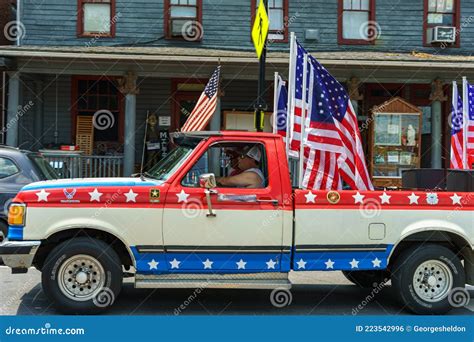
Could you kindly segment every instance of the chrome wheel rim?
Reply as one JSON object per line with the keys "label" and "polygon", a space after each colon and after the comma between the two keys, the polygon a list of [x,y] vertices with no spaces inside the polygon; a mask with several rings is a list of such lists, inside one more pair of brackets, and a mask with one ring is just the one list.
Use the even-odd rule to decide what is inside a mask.
{"label": "chrome wheel rim", "polygon": [[446,264],[438,260],[427,260],[418,266],[413,277],[413,284],[416,294],[423,300],[427,302],[438,302],[447,297],[453,285],[453,276],[451,271]]}
{"label": "chrome wheel rim", "polygon": [[94,298],[102,289],[105,283],[105,274],[104,269],[100,262],[92,256],[86,255],[76,255],[66,260],[60,267],[58,274],[58,284],[62,293],[69,298],[76,301],[86,301]]}

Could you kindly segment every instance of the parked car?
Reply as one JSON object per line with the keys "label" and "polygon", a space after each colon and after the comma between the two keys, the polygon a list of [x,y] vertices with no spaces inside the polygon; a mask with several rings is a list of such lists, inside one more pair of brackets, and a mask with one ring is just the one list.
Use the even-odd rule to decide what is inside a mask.
{"label": "parked car", "polygon": [[2,145],[0,147],[0,241],[7,237],[7,233],[8,229],[7,220],[8,207],[12,200],[24,185],[34,182],[44,180],[58,179],[58,176],[54,170],[44,158],[41,154]]}

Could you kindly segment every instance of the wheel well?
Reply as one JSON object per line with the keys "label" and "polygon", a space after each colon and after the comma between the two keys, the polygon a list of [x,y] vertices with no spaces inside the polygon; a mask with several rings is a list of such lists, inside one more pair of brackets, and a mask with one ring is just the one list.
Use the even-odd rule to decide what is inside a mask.
{"label": "wheel well", "polygon": [[43,240],[35,257],[34,264],[40,271],[45,260],[54,247],[67,240],[78,237],[88,237],[92,239],[97,239],[105,242],[116,252],[120,259],[123,266],[128,270],[133,264],[132,258],[125,244],[117,237],[107,232],[95,229],[81,228],[63,230],[52,235],[45,240]]}
{"label": "wheel well", "polygon": [[451,250],[454,254],[458,255],[460,259],[464,259],[463,254],[463,250],[470,245],[464,238],[457,234],[450,232],[435,230],[431,231],[425,231],[412,234],[407,237],[398,244],[390,257],[390,266],[396,260],[399,255],[409,248],[417,245],[421,245],[429,243],[433,243],[441,245]]}

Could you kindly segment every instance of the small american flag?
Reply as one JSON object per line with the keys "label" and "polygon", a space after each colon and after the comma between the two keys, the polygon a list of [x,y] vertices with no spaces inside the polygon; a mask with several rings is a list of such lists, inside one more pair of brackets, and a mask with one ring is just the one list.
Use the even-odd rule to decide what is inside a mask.
{"label": "small american flag", "polygon": [[458,90],[456,82],[453,82],[452,91],[452,101],[451,124],[451,145],[450,168],[455,169],[466,169],[465,149],[464,138],[464,134],[463,105],[461,97],[458,92]]}
{"label": "small american flag", "polygon": [[467,144],[467,155],[471,157],[471,164],[474,160],[474,86],[466,82],[466,91],[465,96],[467,96],[466,107],[467,112],[465,116],[464,116],[467,120],[467,124],[465,125],[466,129],[466,133],[465,133]]}
{"label": "small american flag", "polygon": [[276,97],[275,100],[273,117],[274,121],[273,126],[274,133],[281,135],[286,140],[288,113],[287,103],[288,99],[288,93],[285,81],[278,75],[276,79],[275,90]]}
{"label": "small american flag", "polygon": [[218,66],[212,75],[199,99],[190,115],[185,123],[181,129],[182,132],[196,131],[200,131],[204,129],[207,125],[212,116],[215,111],[217,104],[217,98],[219,82],[220,72],[220,66]]}

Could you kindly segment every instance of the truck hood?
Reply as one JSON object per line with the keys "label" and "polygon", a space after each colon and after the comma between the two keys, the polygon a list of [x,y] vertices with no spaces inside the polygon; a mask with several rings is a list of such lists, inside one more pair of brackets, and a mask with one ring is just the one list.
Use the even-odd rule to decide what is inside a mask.
{"label": "truck hood", "polygon": [[137,177],[123,177],[119,178],[84,178],[62,179],[43,181],[31,183],[23,187],[20,191],[26,191],[42,189],[74,188],[89,187],[119,187],[152,186],[159,186],[163,184],[163,181],[154,180],[149,178],[142,180]]}

